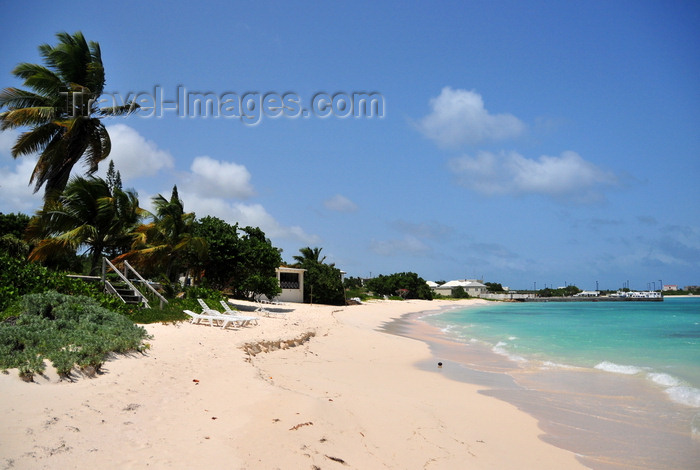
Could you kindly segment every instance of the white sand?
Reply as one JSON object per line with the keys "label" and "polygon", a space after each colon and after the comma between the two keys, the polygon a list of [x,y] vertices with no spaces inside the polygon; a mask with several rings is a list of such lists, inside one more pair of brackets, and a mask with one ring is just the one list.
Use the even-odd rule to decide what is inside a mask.
{"label": "white sand", "polygon": [[[74,383],[59,382],[55,374],[37,378],[37,383],[23,383],[14,371],[0,377],[0,469],[144,469],[424,469],[584,469],[573,454],[542,442],[536,420],[508,404],[477,393],[479,387],[447,379],[441,373],[417,369],[413,364],[430,356],[427,344],[377,331],[381,324],[406,313],[433,309],[448,304],[444,301],[407,301],[403,302],[375,302],[359,306],[337,307],[287,304],[285,318],[261,318],[260,325],[233,331],[201,325],[149,325],[145,328],[154,336],[148,354],[117,358],[104,365],[104,373],[93,379],[78,377]],[[242,344],[264,341],[292,340],[311,330],[316,335],[300,346],[250,356],[241,349]]]}

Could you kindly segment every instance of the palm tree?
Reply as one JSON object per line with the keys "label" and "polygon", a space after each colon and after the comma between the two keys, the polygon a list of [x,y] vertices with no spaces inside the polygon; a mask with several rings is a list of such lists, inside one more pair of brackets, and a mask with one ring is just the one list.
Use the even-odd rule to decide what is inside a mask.
{"label": "palm tree", "polygon": [[107,255],[113,256],[125,250],[129,246],[133,232],[140,223],[145,211],[139,207],[138,197],[133,190],[110,189],[108,184],[104,179],[93,177],[76,177],[69,182],[64,191],[57,199],[49,201],[30,222],[27,231],[29,237],[39,241],[29,255],[29,260],[44,261],[60,252],[73,251],[86,247],[90,260],[90,273],[95,274],[99,270],[101,257]]}
{"label": "palm tree", "polygon": [[113,261],[118,262],[126,259],[130,260],[142,270],[154,272],[159,270],[168,280],[173,281],[180,270],[186,268],[185,261],[189,256],[205,256],[207,251],[206,241],[201,237],[194,236],[195,213],[184,213],[184,205],[178,194],[177,187],[174,186],[170,200],[159,194],[152,199],[155,207],[155,214],[150,214],[152,222],[138,227],[135,232],[135,240],[130,251],[118,257]]}
{"label": "palm tree", "polygon": [[309,247],[305,247],[300,249],[301,256],[297,255],[293,256],[293,257],[298,263],[303,264],[308,261],[312,261],[318,263],[323,264],[327,256],[320,257],[320,253],[322,250],[322,248],[315,247],[313,248]]}
{"label": "palm tree", "polygon": [[99,163],[109,155],[111,148],[110,138],[100,117],[123,115],[135,110],[138,106],[129,102],[121,106],[100,108],[97,104],[105,86],[105,76],[99,43],[92,41],[88,43],[80,31],[72,35],[62,32],[57,34],[58,42],[56,46],[44,44],[38,47],[45,65],[19,63],[12,72],[31,91],[10,87],[0,90],[0,110],[7,108],[0,116],[0,130],[30,127],[20,135],[12,149],[13,158],[38,153],[39,158],[29,181],[35,184],[34,193],[44,186],[44,201],[55,199],[66,186],[72,169],[77,162],[83,159],[90,175],[96,171]]}

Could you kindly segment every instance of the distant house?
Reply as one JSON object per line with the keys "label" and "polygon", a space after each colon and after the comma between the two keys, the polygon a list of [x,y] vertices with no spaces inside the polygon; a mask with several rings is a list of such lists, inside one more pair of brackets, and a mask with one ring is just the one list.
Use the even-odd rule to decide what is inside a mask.
{"label": "distant house", "polygon": [[446,296],[450,296],[453,288],[462,287],[467,294],[472,297],[478,297],[487,292],[487,286],[475,279],[465,279],[463,280],[456,280],[450,281],[438,286],[432,287],[433,292]]}
{"label": "distant house", "polygon": [[677,291],[679,290],[677,285],[663,285],[662,291]]}
{"label": "distant house", "polygon": [[304,277],[305,269],[286,267],[280,267],[276,269],[277,278],[282,291],[282,293],[274,299],[283,302],[291,302],[302,303],[304,299]]}
{"label": "distant house", "polygon": [[574,297],[596,297],[600,296],[600,292],[598,291],[583,291],[574,295]]}

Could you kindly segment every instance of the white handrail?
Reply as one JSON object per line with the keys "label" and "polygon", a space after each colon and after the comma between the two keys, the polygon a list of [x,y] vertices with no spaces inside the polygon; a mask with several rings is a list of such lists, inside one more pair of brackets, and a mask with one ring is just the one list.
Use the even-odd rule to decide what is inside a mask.
{"label": "white handrail", "polygon": [[111,267],[120,278],[123,281],[134,291],[138,293],[141,298],[141,302],[148,308],[149,307],[147,299],[141,293],[128,279],[128,278],[121,273],[107,258],[103,258],[103,267],[102,278],[103,282],[106,282],[106,270],[105,263]]}
{"label": "white handrail", "polygon": [[151,286],[149,282],[145,279],[125,260],[124,263],[125,267],[129,269],[142,283],[146,285],[147,288],[159,298],[161,302],[160,306],[162,309],[163,303],[168,303],[168,300],[163,297],[160,293]]}

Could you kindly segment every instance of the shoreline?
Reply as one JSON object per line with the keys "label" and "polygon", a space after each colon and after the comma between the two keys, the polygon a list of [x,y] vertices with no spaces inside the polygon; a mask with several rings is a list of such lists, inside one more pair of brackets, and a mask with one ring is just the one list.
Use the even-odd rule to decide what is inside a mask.
{"label": "shoreline", "polygon": [[[335,307],[287,304],[282,318],[261,318],[259,326],[226,331],[199,324],[145,325],[153,338],[148,354],[120,357],[105,363],[103,374],[93,379],[78,378],[74,383],[61,383],[49,375],[32,384],[23,383],[14,373],[0,376],[1,412],[4,418],[0,433],[0,469],[84,468],[198,468],[267,469],[271,468],[434,469],[470,468],[483,469],[585,469],[574,454],[544,442],[536,419],[506,402],[480,393],[481,387],[449,379],[443,374],[422,370],[414,365],[432,358],[427,343],[379,331],[381,326],[405,315],[443,307],[457,307],[463,303],[439,301],[378,301],[356,306]],[[272,352],[247,354],[241,346],[257,342],[275,345]],[[294,340],[313,331],[303,342]]]}
{"label": "shoreline", "polygon": [[[441,330],[422,319],[433,315],[432,311],[424,314],[411,313],[383,327],[387,333],[417,339],[429,345],[432,358],[417,365],[425,370],[434,371],[434,363],[439,360],[445,364],[441,372],[451,379],[481,386],[479,393],[500,399],[535,417],[545,434],[541,437],[544,441],[577,454],[580,462],[594,469],[667,469],[690,468],[700,459],[700,447],[697,440],[678,423],[693,421],[694,409],[671,401],[668,396],[642,379],[591,369],[573,367],[561,368],[516,361],[493,351],[491,346],[477,342],[464,342],[451,338]],[[647,415],[641,418],[636,414],[640,412]]]}

